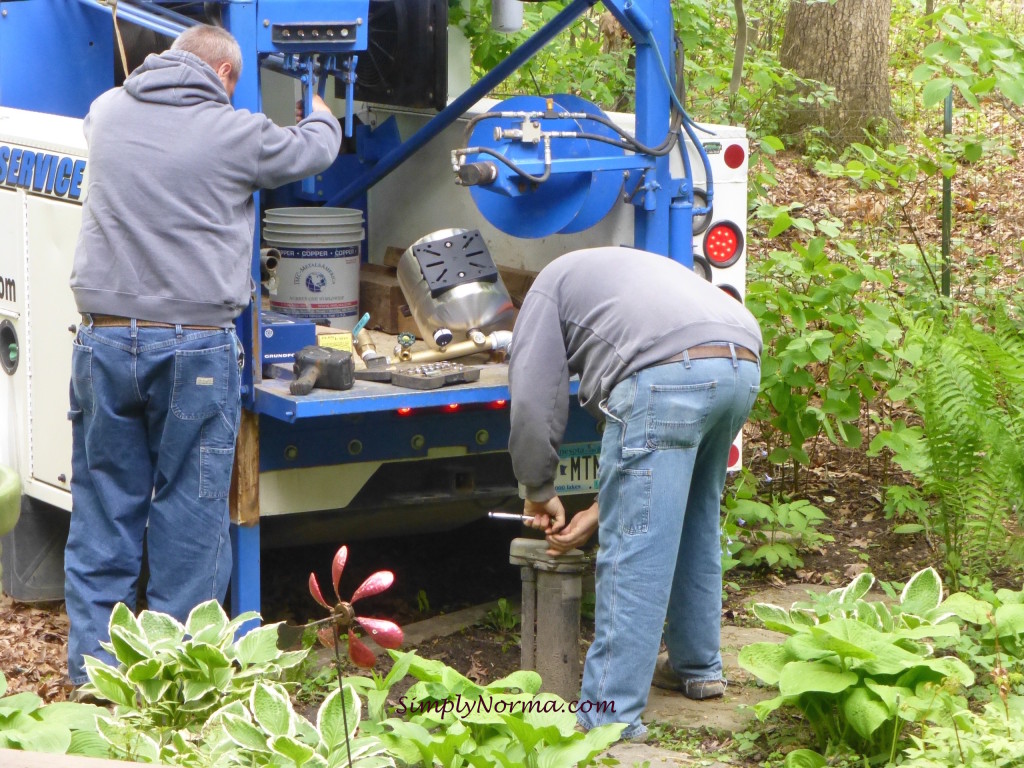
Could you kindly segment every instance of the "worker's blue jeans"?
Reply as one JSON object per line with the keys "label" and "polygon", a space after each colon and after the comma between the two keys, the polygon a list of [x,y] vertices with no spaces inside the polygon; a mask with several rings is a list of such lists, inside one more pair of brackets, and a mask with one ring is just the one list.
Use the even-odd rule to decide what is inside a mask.
{"label": "worker's blue jeans", "polygon": [[721,587],[720,505],[731,443],[746,419],[759,389],[759,364],[730,357],[688,360],[646,368],[616,385],[604,406],[607,419],[603,436],[599,469],[599,545],[596,576],[595,638],[586,657],[578,718],[584,728],[615,722],[627,723],[622,739],[637,739],[647,731],[640,718],[646,704],[663,630],[672,665],[683,679],[718,680],[723,676],[720,649]]}
{"label": "worker's blue jeans", "polygon": [[231,568],[228,498],[240,409],[238,341],[233,330],[192,330],[179,327],[98,327],[82,324],[73,349],[70,416],[73,436],[71,524],[65,555],[65,590],[70,629],[68,652],[70,681],[76,685],[87,682],[83,657],[88,654],[110,663],[113,658],[99,647],[107,639],[111,608],[120,601],[136,610],[136,593],[146,541],[149,577],[146,593],[147,607],[184,621],[192,608],[204,600],[225,598]]}

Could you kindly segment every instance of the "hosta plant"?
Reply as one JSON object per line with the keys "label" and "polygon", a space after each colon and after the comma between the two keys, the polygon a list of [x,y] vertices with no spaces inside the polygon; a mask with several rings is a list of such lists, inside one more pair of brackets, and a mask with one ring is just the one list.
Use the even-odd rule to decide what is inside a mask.
{"label": "hosta plant", "polygon": [[277,647],[278,625],[258,626],[236,641],[235,634],[242,625],[260,617],[251,611],[230,620],[217,601],[211,600],[196,606],[183,625],[168,614],[145,610],[136,617],[122,602],[115,606],[109,623],[110,641],[101,645],[117,659],[115,667],[92,657],[85,658],[90,692],[114,703],[118,719],[138,720],[149,729],[196,728],[226,703],[247,698],[256,680],[279,680],[288,669],[301,663],[308,651],[281,652]]}
{"label": "hosta plant", "polygon": [[575,730],[576,717],[568,702],[552,694],[540,693],[541,677],[534,671],[519,671],[486,685],[476,683],[441,662],[392,651],[396,668],[401,667],[418,681],[397,701],[392,716],[373,727],[389,750],[402,763],[410,765],[486,768],[495,767],[558,768],[589,765],[617,739],[626,725],[622,723],[599,726],[583,734]]}
{"label": "hosta plant", "polygon": [[12,749],[55,754],[69,754],[96,757],[107,757],[107,746],[98,735],[96,729],[97,719],[107,716],[107,710],[94,705],[68,702],[61,702],[45,705],[39,696],[29,691],[7,695],[7,679],[0,671],[0,749]]}
{"label": "hosta plant", "polygon": [[350,765],[362,768],[378,768],[395,765],[377,736],[356,736],[360,721],[361,701],[351,686],[344,686],[344,695],[336,689],[320,705],[314,724],[295,712],[286,690],[281,685],[261,683],[255,687],[246,702],[234,702],[214,713],[203,732],[205,739],[203,751],[210,764],[219,768],[273,766],[284,768],[337,768]]}
{"label": "hosta plant", "polygon": [[956,657],[936,657],[933,642],[937,639],[948,641],[959,637],[959,627],[952,612],[942,608],[942,583],[935,569],[927,568],[915,574],[906,585],[895,604],[864,599],[875,578],[866,572],[842,589],[832,591],[816,605],[796,603],[790,610],[768,604],[755,604],[753,611],[766,627],[788,636],[780,643],[763,642],[746,646],[739,655],[739,665],[766,683],[779,688],[779,696],[755,705],[755,713],[762,719],[782,705],[798,708],[811,724],[821,750],[844,742],[859,753],[875,758],[892,758],[908,722],[947,721],[950,712],[963,707],[955,695],[961,686],[973,685],[974,673]]}

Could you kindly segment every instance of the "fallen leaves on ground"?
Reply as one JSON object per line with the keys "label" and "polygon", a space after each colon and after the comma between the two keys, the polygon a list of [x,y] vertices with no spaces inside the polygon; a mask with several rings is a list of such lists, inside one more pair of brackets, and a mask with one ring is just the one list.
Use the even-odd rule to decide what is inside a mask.
{"label": "fallen leaves on ground", "polygon": [[58,701],[66,698],[67,686],[66,650],[68,633],[68,619],[62,604],[51,603],[32,605],[17,602],[5,595],[0,595],[0,669],[8,681],[8,693],[34,692],[46,701]]}

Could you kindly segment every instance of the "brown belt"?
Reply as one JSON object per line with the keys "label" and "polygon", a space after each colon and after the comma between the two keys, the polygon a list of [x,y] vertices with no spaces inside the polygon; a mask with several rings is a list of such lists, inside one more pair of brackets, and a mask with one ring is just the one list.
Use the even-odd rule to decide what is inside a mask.
{"label": "brown belt", "polygon": [[[683,361],[687,356],[689,360],[715,358],[731,358],[732,354],[728,345],[710,344],[694,346],[683,352],[679,353],[658,364],[665,364]],[[733,345],[737,359],[759,363],[759,359],[755,353],[748,349],[739,345]]]}
{"label": "brown belt", "polygon": [[[83,323],[87,324],[91,323],[93,327],[130,327],[132,319],[126,317],[101,314],[83,314]],[[140,319],[135,319],[136,327],[176,328],[176,324]],[[182,329],[195,330],[223,330],[221,326],[203,325],[189,325],[181,324]]]}

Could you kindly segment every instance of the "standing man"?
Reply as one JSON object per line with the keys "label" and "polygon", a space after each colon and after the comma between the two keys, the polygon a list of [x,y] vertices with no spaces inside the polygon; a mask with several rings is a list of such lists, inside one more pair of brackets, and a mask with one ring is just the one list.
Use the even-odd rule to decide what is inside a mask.
{"label": "standing man", "polygon": [[339,154],[341,127],[322,100],[314,99],[314,112],[293,127],[278,127],[265,116],[232,108],[231,99],[242,68],[241,48],[227,30],[201,24],[184,31],[164,54],[149,56],[124,83],[95,99],[83,125],[89,148],[89,188],[70,283],[82,318],[73,350],[70,415],[73,431],[72,516],[65,556],[67,610],[70,618],[69,677],[75,687],[87,682],[83,656],[112,660],[98,645],[106,638],[111,609],[119,600],[134,608],[145,540],[149,564],[148,607],[183,620],[200,601],[225,598],[231,567],[228,496],[240,410],[240,348],[232,322],[250,303],[255,190],[279,186],[327,169]]}
{"label": "standing man", "polygon": [[[660,663],[657,682],[697,699],[720,695],[724,689],[720,651],[721,563],[719,516],[730,446],[745,421],[759,390],[761,335],[754,317],[738,302],[679,263],[662,256],[619,246],[574,251],[559,257],[541,271],[529,291],[515,325],[510,354],[511,429],[510,448],[516,476],[526,489],[525,513],[534,516],[533,526],[544,529],[553,554],[584,543],[597,528],[600,545],[597,559],[595,633],[585,664],[580,702],[594,702],[577,716],[584,730],[612,722],[627,722],[622,739],[644,741],[647,729],[641,722],[664,628],[668,654]],[[600,454],[598,503],[576,515],[566,528],[564,510],[554,485],[559,449],[568,417],[569,378],[578,374],[580,405],[605,424]]]}

